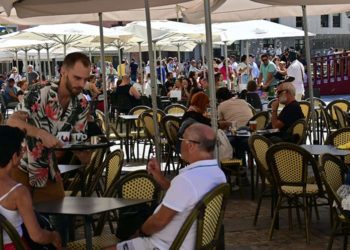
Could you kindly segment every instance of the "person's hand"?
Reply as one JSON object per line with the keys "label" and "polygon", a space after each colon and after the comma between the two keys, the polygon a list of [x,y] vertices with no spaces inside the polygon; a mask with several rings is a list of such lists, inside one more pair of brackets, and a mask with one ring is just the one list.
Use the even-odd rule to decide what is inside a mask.
{"label": "person's hand", "polygon": [[63,143],[53,135],[42,129],[39,129],[36,138],[40,140],[41,140],[42,143],[44,147],[51,148],[55,148],[64,146],[63,145]]}
{"label": "person's hand", "polygon": [[161,174],[161,170],[159,162],[154,158],[153,158],[151,159],[150,159],[147,165],[147,172],[152,175],[155,176],[158,174]]}
{"label": "person's hand", "polygon": [[279,101],[277,98],[271,105],[272,112],[273,111],[277,111],[277,110],[279,106]]}
{"label": "person's hand", "polygon": [[53,240],[52,243],[56,248],[58,250],[62,249],[62,245],[60,236],[58,232],[54,231],[52,232],[53,236]]}

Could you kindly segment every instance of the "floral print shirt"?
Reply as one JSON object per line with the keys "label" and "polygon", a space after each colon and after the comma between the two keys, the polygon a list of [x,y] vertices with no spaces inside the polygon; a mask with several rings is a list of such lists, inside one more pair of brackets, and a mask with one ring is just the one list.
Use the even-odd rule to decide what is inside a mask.
{"label": "floral print shirt", "polygon": [[[31,86],[23,101],[16,106],[16,111],[24,111],[28,113],[29,117],[27,121],[30,125],[43,129],[56,137],[58,132],[65,131],[76,133],[80,132],[84,133],[87,127],[87,116],[89,112],[89,105],[82,93],[72,98],[66,110],[61,107],[58,98],[58,86],[55,82],[48,86],[44,86],[37,84]],[[52,149],[45,148],[40,140],[36,138],[27,136],[25,140],[26,146],[26,151],[20,164],[20,168],[29,174],[29,184],[34,187],[44,187],[48,179],[55,180],[55,176],[59,172]]]}

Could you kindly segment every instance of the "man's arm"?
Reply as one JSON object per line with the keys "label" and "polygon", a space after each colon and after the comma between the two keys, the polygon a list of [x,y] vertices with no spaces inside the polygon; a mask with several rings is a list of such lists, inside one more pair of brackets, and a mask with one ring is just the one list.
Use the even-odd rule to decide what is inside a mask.
{"label": "man's arm", "polygon": [[56,137],[44,130],[31,125],[27,122],[28,116],[29,115],[25,112],[21,111],[16,111],[11,115],[7,121],[7,125],[14,127],[17,127],[24,131],[25,131],[28,136],[34,137],[42,141],[43,145],[48,148],[52,148],[62,146],[62,144]]}
{"label": "man's arm", "polygon": [[140,231],[142,233],[146,235],[151,235],[162,230],[167,225],[168,225],[177,213],[177,211],[171,209],[163,205],[161,205],[161,206],[157,213],[154,214],[147,219],[145,223],[141,226]]}
{"label": "man's arm", "polygon": [[165,178],[160,169],[160,165],[158,161],[154,158],[150,160],[147,165],[147,170],[149,174],[151,174],[156,181],[161,187],[164,190],[168,190],[168,189],[170,186],[170,181],[166,178]]}
{"label": "man's arm", "polygon": [[271,119],[271,123],[273,128],[277,128],[279,129],[283,128],[285,124],[280,120],[278,119],[277,114],[278,109],[279,105],[279,103],[278,99],[272,103],[271,108],[271,115],[272,113]]}

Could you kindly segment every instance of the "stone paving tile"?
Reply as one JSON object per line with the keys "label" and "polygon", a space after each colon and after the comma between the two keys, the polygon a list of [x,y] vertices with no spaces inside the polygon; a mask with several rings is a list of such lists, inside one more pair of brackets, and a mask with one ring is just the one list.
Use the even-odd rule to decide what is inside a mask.
{"label": "stone paving tile", "polygon": [[[288,223],[288,217],[287,210],[282,210],[280,214],[280,230],[275,230],[271,241],[267,240],[271,221],[270,212],[270,200],[263,201],[258,219],[257,226],[253,226],[253,221],[257,202],[250,200],[250,193],[248,192],[249,186],[241,199],[237,191],[231,194],[226,210],[224,219],[225,231],[225,245],[227,250],[245,250],[290,249],[292,248],[300,250],[307,249],[326,249],[328,242],[331,229],[330,225],[329,206],[324,206],[319,208],[320,220],[315,219],[314,211],[311,226],[310,244],[306,244],[306,239],[304,234],[303,214],[301,210],[301,217],[302,223],[300,227],[297,220],[296,212],[294,210],[292,215],[293,219],[293,230],[289,230]],[[341,249],[343,237],[337,237],[333,244],[333,249]]]}

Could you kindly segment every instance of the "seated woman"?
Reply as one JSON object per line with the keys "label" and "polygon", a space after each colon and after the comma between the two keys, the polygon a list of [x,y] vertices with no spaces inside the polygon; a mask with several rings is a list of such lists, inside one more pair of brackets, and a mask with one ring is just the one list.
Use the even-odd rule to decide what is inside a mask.
{"label": "seated woman", "polygon": [[[6,126],[0,126],[0,206],[0,212],[15,228],[22,238],[23,234],[21,227],[23,223],[27,229],[30,237],[35,242],[41,244],[53,244],[57,249],[61,249],[61,240],[59,234],[55,231],[50,231],[42,229],[39,224],[34,213],[31,195],[28,189],[21,184],[16,182],[12,179],[10,174],[13,168],[17,168],[22,157],[22,142],[25,136],[24,132],[17,128]],[[15,245],[11,241],[8,235],[4,233],[4,249],[15,249]]]}
{"label": "seated woman", "polygon": [[261,112],[262,110],[262,105],[260,97],[258,93],[257,92],[257,84],[254,80],[250,80],[247,85],[247,92],[245,98],[246,101],[250,104],[256,109],[259,109]]}
{"label": "seated woman", "polygon": [[184,114],[182,118],[182,125],[186,120],[191,118],[191,119],[196,121],[197,122],[205,124],[209,126],[211,126],[211,120],[205,116],[204,115],[206,111],[209,106],[209,97],[203,92],[199,92],[195,94],[194,94],[191,100],[190,105],[188,109]]}

